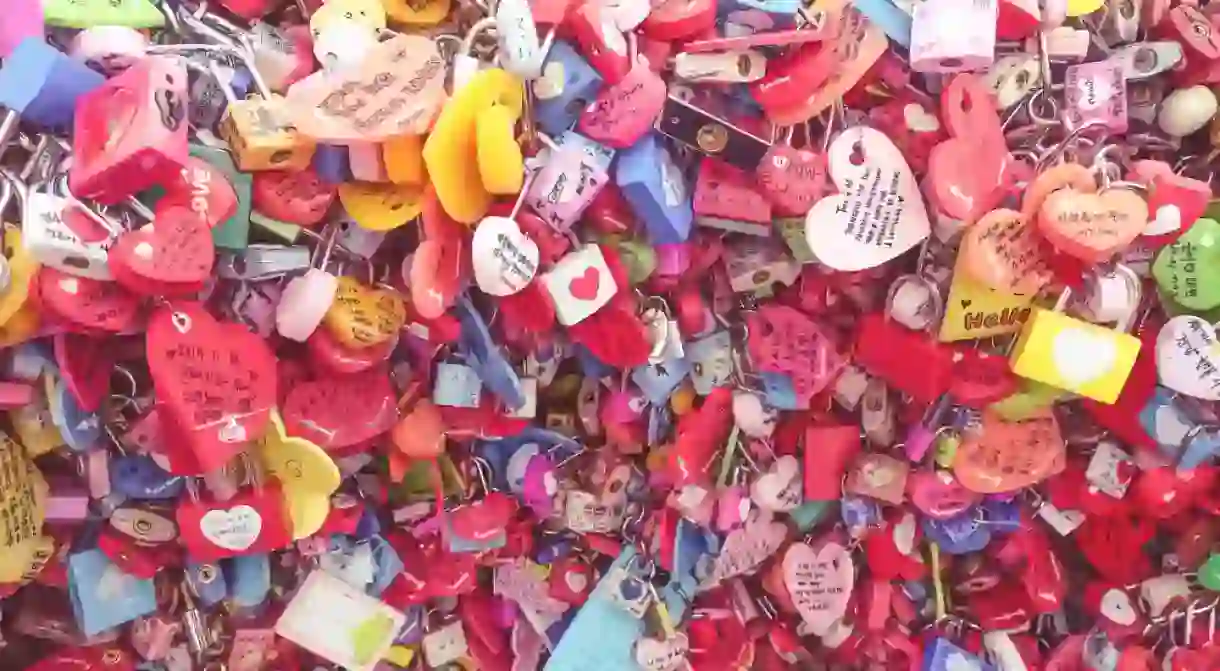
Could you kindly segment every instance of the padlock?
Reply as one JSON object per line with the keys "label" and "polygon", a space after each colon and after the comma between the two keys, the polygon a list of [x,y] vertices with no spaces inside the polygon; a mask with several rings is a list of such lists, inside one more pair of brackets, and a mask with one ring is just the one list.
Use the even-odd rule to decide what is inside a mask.
{"label": "padlock", "polygon": [[49,192],[23,191],[23,226],[25,233],[22,243],[30,257],[44,265],[49,266],[69,275],[76,275],[95,280],[109,281],[113,279],[108,263],[108,250],[113,242],[108,236],[100,240],[85,241],[66,223],[65,218],[71,215],[83,216],[80,206],[73,205],[69,199]]}
{"label": "padlock", "polygon": [[187,145],[186,105],[187,81],[186,69],[179,60],[167,56],[152,56],[138,63],[81,99],[79,113],[75,116],[74,159],[68,175],[73,194],[111,204],[161,181],[165,172],[178,172],[186,161]]}
{"label": "padlock", "polygon": [[252,490],[243,492],[224,503],[200,501],[192,479],[186,486],[191,500],[179,502],[174,514],[180,531],[180,541],[186,546],[189,556],[200,561],[209,561],[247,553],[264,552],[285,547],[292,541],[287,526],[278,482],[262,483],[253,461],[247,461],[248,475],[252,482]]}
{"label": "padlock", "polygon": [[[315,147],[313,139],[299,132],[293,122],[285,99],[272,93],[260,76],[255,75],[254,79],[258,92],[249,99],[238,101],[228,86],[222,84],[220,88],[228,104],[219,125],[219,134],[232,148],[237,166],[244,171],[275,170],[301,170],[307,167],[313,158]],[[215,74],[215,64],[209,64]]]}
{"label": "padlock", "polygon": [[1011,355],[1012,369],[1018,375],[1069,390],[1106,403],[1116,400],[1131,371],[1141,345],[1139,339],[1129,335],[1100,327],[1046,309],[1035,309],[1026,323]]}
{"label": "padlock", "polygon": [[743,170],[751,171],[759,169],[771,146],[766,140],[728,121],[671,94],[666,99],[657,123],[658,131],[707,157],[721,160]]}
{"label": "padlock", "polygon": [[561,232],[571,227],[591,203],[598,192],[609,183],[608,168],[616,152],[575,133],[566,131],[560,138],[550,157],[531,182],[525,203],[552,227]]}
{"label": "padlock", "polygon": [[77,103],[87,94],[104,85],[105,79],[99,74],[55,49],[41,38],[28,37],[18,42],[5,59],[4,67],[0,67],[0,104],[8,110],[45,127],[64,129],[72,123]]}
{"label": "padlock", "polygon": [[615,177],[615,182],[639,219],[643,221],[654,244],[683,242],[689,237],[693,214],[685,176],[656,136],[649,133],[619,155]]}
{"label": "padlock", "polygon": [[759,191],[746,172],[711,158],[701,160],[694,191],[692,208],[695,215],[695,222],[702,226],[755,235],[769,235],[772,216],[770,203]]}

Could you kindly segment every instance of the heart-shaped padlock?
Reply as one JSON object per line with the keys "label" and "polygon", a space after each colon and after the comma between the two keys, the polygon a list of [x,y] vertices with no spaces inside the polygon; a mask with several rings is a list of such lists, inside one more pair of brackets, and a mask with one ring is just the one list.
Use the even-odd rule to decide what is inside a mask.
{"label": "heart-shaped padlock", "polygon": [[218,322],[197,303],[176,303],[157,309],[150,318],[146,344],[148,362],[158,399],[167,412],[162,421],[169,419],[183,435],[202,468],[207,472],[218,468],[265,432],[276,397],[275,357],[264,340],[239,325]]}
{"label": "heart-shaped padlock", "polygon": [[366,371],[349,375],[326,377],[299,384],[289,392],[283,408],[284,424],[288,434],[302,437],[329,451],[356,445],[387,431],[397,422],[399,415],[397,401],[386,370],[379,365]]}
{"label": "heart-shaped padlock", "polygon": [[367,287],[354,278],[343,276],[338,278],[338,286],[334,300],[323,320],[323,324],[338,341],[345,346],[357,349],[375,346],[395,337],[405,323],[406,311],[403,300],[394,292],[387,290],[376,290]]}
{"label": "heart-shaped padlock", "polygon": [[206,502],[195,499],[179,502],[175,515],[179,528],[179,538],[191,558],[197,561],[214,561],[225,557],[268,552],[286,547],[292,540],[279,483],[273,480],[264,484],[257,484],[224,502]]}
{"label": "heart-shaped padlock", "polygon": [[109,267],[116,280],[130,291],[143,295],[181,295],[199,292],[210,275],[215,258],[215,251],[209,227],[189,205],[170,204],[156,207],[154,222],[140,229],[120,235],[108,256]]}

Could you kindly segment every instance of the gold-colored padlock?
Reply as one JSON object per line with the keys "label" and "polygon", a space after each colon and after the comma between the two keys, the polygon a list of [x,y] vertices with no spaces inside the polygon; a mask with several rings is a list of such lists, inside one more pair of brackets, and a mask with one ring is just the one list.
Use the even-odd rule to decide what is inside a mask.
{"label": "gold-colored padlock", "polygon": [[432,26],[440,23],[449,15],[451,7],[451,0],[383,0],[384,9],[391,21],[406,26]]}
{"label": "gold-colored padlock", "polygon": [[236,100],[214,63],[208,64],[227,100],[228,104],[218,128],[220,137],[230,145],[238,169],[248,172],[262,170],[303,170],[309,166],[316,148],[314,139],[298,132],[284,98],[272,93],[259,74],[251,72],[258,93],[245,100]]}
{"label": "gold-colored padlock", "polygon": [[393,291],[372,289],[352,277],[340,276],[338,280],[338,286],[334,301],[325,316],[323,322],[333,336],[344,346],[359,349],[367,348],[383,343],[392,338],[402,329],[406,319],[406,309],[402,298]]}

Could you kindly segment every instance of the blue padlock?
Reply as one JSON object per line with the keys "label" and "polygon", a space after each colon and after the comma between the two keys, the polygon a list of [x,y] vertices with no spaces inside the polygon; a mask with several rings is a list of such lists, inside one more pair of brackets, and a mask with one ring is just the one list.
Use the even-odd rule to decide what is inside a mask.
{"label": "blue padlock", "polygon": [[879,26],[891,40],[909,49],[911,40],[912,16],[901,9],[894,3],[889,0],[853,0],[853,6],[873,23]]}
{"label": "blue padlock", "polygon": [[942,552],[953,555],[958,555],[981,550],[990,542],[991,534],[989,526],[979,519],[978,510],[973,507],[958,515],[944,520],[924,518],[922,524],[925,534],[934,541]]}
{"label": "blue padlock", "polygon": [[112,490],[120,493],[132,499],[156,500],[175,499],[179,497],[185,486],[185,478],[172,475],[158,466],[152,458],[146,455],[126,455],[111,459],[109,469]]}
{"label": "blue padlock", "polygon": [[84,635],[89,637],[153,612],[157,609],[155,588],[152,579],[141,579],[126,573],[113,563],[101,550],[95,548],[86,551],[69,555],[67,559],[68,590],[78,628]]}
{"label": "blue padlock", "polygon": [[574,353],[580,365],[583,376],[588,378],[601,379],[612,376],[617,375],[617,370],[601,361],[584,346],[578,343],[574,347]]}
{"label": "blue padlock", "polygon": [[926,671],[953,671],[957,669],[970,669],[974,671],[996,671],[994,666],[985,662],[976,656],[946,639],[938,637],[929,645],[925,648],[922,669]]}
{"label": "blue padlock", "polygon": [[517,410],[525,406],[527,400],[518,374],[491,336],[485,321],[467,298],[463,296],[456,305],[461,328],[459,339],[459,346],[487,389],[497,396],[508,410]]}
{"label": "blue padlock", "polygon": [[1138,418],[1143,429],[1157,444],[1159,451],[1170,459],[1177,461],[1183,452],[1183,446],[1196,424],[1176,401],[1174,393],[1163,387],[1158,386],[1139,413]]}
{"label": "blue padlock", "polygon": [[198,599],[202,606],[209,607],[221,602],[227,597],[229,592],[228,583],[224,572],[218,563],[210,562],[198,562],[188,561],[185,567],[185,575],[188,588]]}
{"label": "blue padlock", "polygon": [[558,536],[548,536],[544,535],[536,545],[534,557],[534,561],[539,564],[548,565],[570,554],[574,547],[573,543],[568,539]]}
{"label": "blue padlock", "polygon": [[664,403],[657,405],[653,405],[649,408],[648,425],[648,440],[650,445],[660,444],[665,436],[669,435],[673,422],[672,412],[668,403]]}
{"label": "blue padlock", "polygon": [[862,529],[874,526],[880,523],[881,517],[881,512],[877,502],[869,498],[850,495],[844,495],[841,499],[840,512],[841,518],[845,526],[849,529]]}
{"label": "blue padlock", "polygon": [[555,136],[572,127],[586,107],[595,100],[602,87],[602,77],[569,43],[557,39],[552,46],[544,63],[542,76],[532,82],[535,100],[534,117],[541,129],[549,135]]}
{"label": "blue padlock", "polygon": [[1015,499],[1006,500],[999,499],[987,499],[981,506],[985,523],[993,534],[1006,535],[1021,530],[1020,505]]}
{"label": "blue padlock", "polygon": [[797,398],[791,377],[783,373],[771,372],[760,372],[756,374],[761,382],[765,401],[767,405],[781,410],[802,410],[803,406]]}
{"label": "blue padlock", "polygon": [[787,30],[795,27],[796,14],[801,8],[801,3],[797,0],[719,0],[717,7],[718,17],[726,23],[726,35],[731,33],[736,35]]}
{"label": "blue padlock", "polygon": [[77,452],[85,452],[97,446],[102,436],[102,427],[99,414],[82,410],[75,395],[71,393],[63,378],[55,380],[50,407],[50,413],[54,424],[58,427],[65,442],[70,449]]}
{"label": "blue padlock", "polygon": [[615,177],[617,185],[636,216],[643,221],[648,230],[652,244],[674,244],[683,242],[689,238],[693,219],[692,203],[686,179],[656,133],[649,133],[630,147],[620,152]]}
{"label": "blue padlock", "polygon": [[390,543],[378,535],[372,535],[368,540],[371,548],[374,562],[374,573],[373,580],[369,585],[367,590],[370,595],[379,596],[404,569],[404,564],[399,556]]}
{"label": "blue padlock", "polygon": [[678,357],[672,357],[657,364],[646,364],[636,367],[631,374],[632,379],[652,404],[659,405],[666,403],[672,393],[689,374],[691,366],[685,359]]}
{"label": "blue padlock", "polygon": [[231,586],[231,599],[237,607],[252,608],[261,604],[267,599],[271,586],[269,554],[263,553],[254,553],[234,556],[228,560],[226,570]]}
{"label": "blue padlock", "polygon": [[312,166],[322,182],[333,185],[343,184],[352,180],[349,154],[346,146],[318,144],[312,162]]}
{"label": "blue padlock", "polygon": [[40,39],[26,38],[13,51],[0,68],[0,105],[19,114],[23,121],[54,129],[68,129],[72,124],[77,100],[83,95],[99,87],[105,82],[105,78],[82,63],[69,57]]}

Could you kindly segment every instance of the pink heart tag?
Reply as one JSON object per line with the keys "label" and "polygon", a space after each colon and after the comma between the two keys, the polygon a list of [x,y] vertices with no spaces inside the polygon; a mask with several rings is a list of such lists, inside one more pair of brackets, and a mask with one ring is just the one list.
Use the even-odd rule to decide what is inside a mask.
{"label": "pink heart tag", "polygon": [[785,553],[782,565],[785,585],[800,616],[811,632],[820,636],[829,632],[833,626],[844,614],[851,596],[854,577],[854,564],[850,553],[845,547],[834,541],[829,541],[818,551],[802,543],[793,544]]}
{"label": "pink heart tag", "polygon": [[946,519],[958,515],[981,500],[981,495],[966,489],[950,473],[943,471],[915,471],[908,476],[907,487],[912,503],[922,512],[933,519]]}
{"label": "pink heart tag", "polygon": [[1037,224],[1040,231],[1059,251],[1091,264],[1107,261],[1123,250],[1144,231],[1148,221],[1148,204],[1134,189],[1112,188],[1096,193],[1081,192],[1068,188],[1051,193],[1043,203],[1038,215]]}
{"label": "pink heart tag", "polygon": [[366,371],[349,375],[325,377],[317,380],[300,384],[289,393],[283,408],[284,424],[287,434],[305,438],[327,450],[333,450],[359,444],[389,430],[399,418],[399,410],[385,367],[377,366]]}
{"label": "pink heart tag", "polygon": [[961,74],[956,76],[941,96],[942,115],[953,137],[936,146],[932,151],[929,162],[930,197],[941,210],[953,218],[973,222],[999,204],[1004,195],[1002,183],[1010,159],[997,113],[994,96],[983,81],[973,74]]}

